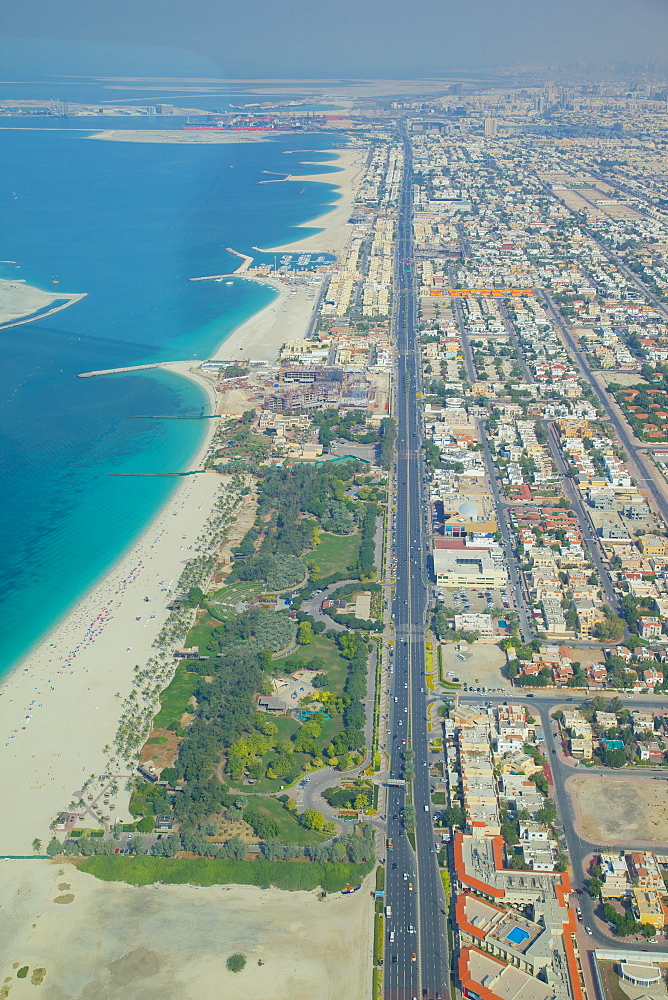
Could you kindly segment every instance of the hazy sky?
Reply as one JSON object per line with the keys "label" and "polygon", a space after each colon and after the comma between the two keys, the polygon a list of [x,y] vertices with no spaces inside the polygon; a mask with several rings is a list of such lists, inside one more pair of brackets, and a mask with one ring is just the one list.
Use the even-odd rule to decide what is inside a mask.
{"label": "hazy sky", "polygon": [[3,7],[2,29],[5,36],[167,46],[184,49],[214,61],[223,77],[411,77],[447,75],[450,70],[494,66],[540,65],[569,61],[668,60],[668,0],[412,0],[282,0],[56,0],[25,0]]}

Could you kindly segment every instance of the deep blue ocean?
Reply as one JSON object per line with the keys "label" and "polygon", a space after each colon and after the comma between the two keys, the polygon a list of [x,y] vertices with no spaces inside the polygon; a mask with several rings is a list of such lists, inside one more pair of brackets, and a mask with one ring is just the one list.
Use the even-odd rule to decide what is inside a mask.
{"label": "deep blue ocean", "polygon": [[[45,290],[87,294],[84,300],[46,319],[0,331],[0,427],[4,475],[0,546],[0,675],[67,611],[142,531],[169,496],[177,480],[110,477],[109,472],[184,471],[199,443],[203,427],[198,421],[133,421],[133,413],[192,414],[205,413],[206,399],[200,388],[172,374],[151,372],[81,380],[76,373],[159,360],[205,358],[239,324],[270,301],[274,293],[263,286],[236,278],[232,284],[187,281],[195,275],[231,273],[239,263],[223,247],[251,253],[251,247],[281,244],[295,238],[294,226],[321,215],[336,199],[335,187],[314,183],[258,184],[264,172],[324,173],[338,139],[324,135],[293,135],[263,143],[185,146],[92,140],[82,128],[90,124],[76,119],[40,121],[0,118],[3,152],[0,162],[0,259],[17,263],[0,265],[0,277],[22,279]],[[94,127],[147,128],[148,120],[106,120]]]}

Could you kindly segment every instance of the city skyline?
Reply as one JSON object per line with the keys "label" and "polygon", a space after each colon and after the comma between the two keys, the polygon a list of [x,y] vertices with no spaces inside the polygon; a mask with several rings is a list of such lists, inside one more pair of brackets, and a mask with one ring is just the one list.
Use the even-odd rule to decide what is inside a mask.
{"label": "city skyline", "polygon": [[[171,10],[152,2],[134,3],[124,0],[114,7],[113,17],[77,0],[67,0],[56,7],[41,0],[33,0],[4,14],[4,37],[28,41],[53,40],[61,42],[126,46],[135,45],[181,50],[180,58],[188,65],[207,64],[229,77],[410,78],[439,75],[458,70],[574,62],[586,63],[663,60],[668,56],[668,7],[657,0],[640,0],[632,5],[624,0],[590,0],[585,4],[567,0],[556,8],[546,2],[481,0],[473,6],[458,0],[445,4],[430,0],[410,5],[396,0],[380,3],[374,0],[361,7],[350,0],[341,0],[335,11],[298,0],[287,7],[260,0],[251,5],[221,7],[206,0]],[[173,51],[168,58],[178,61]]]}

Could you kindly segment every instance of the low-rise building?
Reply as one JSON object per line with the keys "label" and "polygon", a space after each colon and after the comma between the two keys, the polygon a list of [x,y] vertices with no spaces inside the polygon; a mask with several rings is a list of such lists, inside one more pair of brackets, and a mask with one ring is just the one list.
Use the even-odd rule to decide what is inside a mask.
{"label": "low-rise building", "polygon": [[637,922],[649,924],[656,928],[657,932],[662,932],[666,919],[666,914],[659,893],[655,890],[640,888],[634,888],[632,891],[633,909]]}
{"label": "low-rise building", "polygon": [[668,551],[668,540],[661,536],[651,533],[647,533],[639,538],[637,544],[641,552],[646,555],[665,555]]}
{"label": "low-rise building", "polygon": [[476,548],[469,545],[455,548],[435,547],[433,557],[437,585],[443,587],[500,588],[507,584],[507,574],[502,559],[493,558],[488,548]]}
{"label": "low-rise building", "polygon": [[479,613],[471,613],[467,614],[456,614],[454,617],[455,630],[475,631],[479,632],[481,639],[493,639],[495,636],[495,632],[493,620],[490,615]]}
{"label": "low-rise building", "polygon": [[588,760],[593,758],[593,742],[591,737],[573,737],[570,741],[570,750],[571,756],[581,759]]}
{"label": "low-rise building", "polygon": [[602,870],[601,883],[602,881],[601,895],[603,899],[616,898],[622,898],[630,893],[631,885],[626,859],[623,854],[601,853],[599,861]]}

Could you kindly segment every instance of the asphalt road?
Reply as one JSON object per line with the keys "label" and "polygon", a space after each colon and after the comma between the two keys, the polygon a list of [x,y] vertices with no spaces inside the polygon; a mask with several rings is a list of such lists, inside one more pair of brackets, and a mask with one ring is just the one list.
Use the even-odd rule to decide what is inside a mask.
{"label": "asphalt road", "polygon": [[404,827],[405,789],[394,785],[388,788],[387,837],[393,848],[387,852],[385,903],[391,910],[385,921],[385,974],[384,993],[386,1000],[409,1000],[414,997],[449,996],[449,959],[444,918],[445,902],[433,835],[428,767],[428,741],[425,706],[425,626],[428,604],[426,511],[421,418],[416,395],[421,389],[421,371],[416,346],[416,306],[413,288],[412,211],[412,165],[410,147],[406,141],[403,184],[398,215],[398,244],[396,266],[395,329],[398,359],[396,395],[397,439],[396,485],[396,520],[393,544],[397,560],[395,595],[392,610],[395,628],[395,644],[389,688],[391,702],[389,726],[390,779],[403,778],[407,747],[414,752],[415,777],[412,783],[412,805],[415,810],[415,852],[411,846]]}
{"label": "asphalt road", "polygon": [[514,610],[518,617],[522,633],[528,641],[534,637],[535,627],[532,616],[527,613],[528,598],[524,591],[518,563],[514,553],[514,538],[508,524],[505,501],[501,494],[500,484],[489,445],[484,420],[479,420],[478,424],[479,438],[482,445],[482,453],[487,473],[487,477],[497,513],[498,524],[501,534],[508,572],[510,588],[508,592],[513,598]]}

